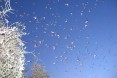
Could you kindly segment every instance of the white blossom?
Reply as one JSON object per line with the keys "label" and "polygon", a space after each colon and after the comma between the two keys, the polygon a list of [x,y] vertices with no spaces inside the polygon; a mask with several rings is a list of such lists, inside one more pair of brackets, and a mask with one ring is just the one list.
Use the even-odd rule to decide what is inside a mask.
{"label": "white blossom", "polygon": [[8,21],[6,17],[8,12],[11,12],[12,8],[10,6],[10,0],[3,0],[7,3],[5,3],[5,7],[3,8],[2,6],[2,11],[0,11],[0,78],[22,78],[24,73],[23,72],[24,68],[24,64],[25,60],[24,55],[25,52],[23,40],[22,42],[21,38],[24,33],[21,31],[24,29],[20,29],[17,27],[22,26],[22,28],[24,28],[22,24],[21,26],[21,24],[17,22],[12,24],[13,25],[8,25]]}
{"label": "white blossom", "polygon": [[17,29],[19,28],[12,27],[14,28],[10,27],[12,28],[8,27],[1,27],[0,30],[0,78],[21,78],[23,76],[23,72],[22,72],[24,69],[24,64],[25,60],[24,55],[25,51],[23,47],[24,47],[24,44],[21,39],[20,39],[22,35],[21,35],[19,30]]}

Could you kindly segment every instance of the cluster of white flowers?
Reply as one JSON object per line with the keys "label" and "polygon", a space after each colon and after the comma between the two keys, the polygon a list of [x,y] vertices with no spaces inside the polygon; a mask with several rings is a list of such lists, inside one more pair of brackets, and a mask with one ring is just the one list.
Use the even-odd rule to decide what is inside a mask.
{"label": "cluster of white flowers", "polygon": [[0,78],[22,78],[24,73],[23,72],[24,68],[24,64],[25,60],[24,55],[25,51],[23,41],[21,40],[22,34],[23,36],[22,30],[17,27],[21,26],[21,24],[19,23],[15,23],[11,25],[7,26],[8,25],[6,21],[7,20],[5,16],[7,15],[6,13],[11,11],[10,2],[10,0],[3,0],[7,3],[5,3],[5,8],[1,11],[0,12]]}
{"label": "cluster of white flowers", "polygon": [[25,50],[23,48],[24,45],[21,39],[19,38],[21,37],[20,33],[17,28],[13,27],[15,28],[1,27],[0,30],[0,78],[21,78],[23,75],[22,71],[24,70],[24,60],[25,62],[24,54]]}

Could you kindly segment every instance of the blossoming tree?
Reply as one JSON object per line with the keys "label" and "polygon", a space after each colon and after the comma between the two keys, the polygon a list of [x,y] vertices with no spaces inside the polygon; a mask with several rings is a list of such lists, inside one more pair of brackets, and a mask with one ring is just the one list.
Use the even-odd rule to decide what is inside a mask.
{"label": "blossoming tree", "polygon": [[6,17],[7,17],[7,13],[12,11],[12,9],[10,5],[10,0],[3,0],[5,1],[5,5],[4,9],[2,6],[2,11],[0,11],[0,78],[22,78],[23,76],[24,64],[25,60],[24,55],[25,51],[24,48],[24,44],[22,40],[21,39],[22,35],[24,35],[24,32],[23,34],[22,29],[17,28],[20,26],[24,27],[23,26],[23,25],[17,22],[12,24],[13,25],[8,25],[9,22]]}

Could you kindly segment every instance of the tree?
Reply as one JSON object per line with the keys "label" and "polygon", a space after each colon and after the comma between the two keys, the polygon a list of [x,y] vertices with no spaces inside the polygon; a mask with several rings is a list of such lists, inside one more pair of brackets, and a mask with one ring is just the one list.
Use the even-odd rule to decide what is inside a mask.
{"label": "tree", "polygon": [[[24,54],[27,53],[25,50],[24,44],[22,40],[21,39],[22,36],[25,35],[26,35],[23,31],[25,28],[26,27],[22,24],[18,22],[13,23],[10,25],[9,26],[9,22],[6,17],[8,12],[12,13],[12,9],[10,5],[10,0],[3,0],[5,1],[5,5],[4,9],[2,6],[2,11],[0,11],[0,78],[24,78],[24,76],[25,72],[24,74],[25,69],[24,67],[25,59]],[[48,76],[44,69],[40,64],[36,63],[34,63],[32,67],[32,74],[31,78],[48,78]]]}
{"label": "tree", "polygon": [[21,39],[22,35],[26,34],[22,32],[22,29],[17,28],[20,26],[24,27],[23,26],[23,25],[17,22],[12,24],[13,25],[8,25],[8,20],[6,18],[8,12],[11,12],[12,8],[11,10],[10,4],[10,0],[4,0],[5,2],[5,6],[4,10],[2,6],[2,11],[0,11],[0,78],[22,78],[23,76],[24,64],[25,60],[24,56],[25,50],[23,41]]}
{"label": "tree", "polygon": [[32,76],[29,78],[49,78],[48,74],[47,73],[44,69],[43,66],[39,65],[41,64],[35,63],[34,63],[32,67]]}

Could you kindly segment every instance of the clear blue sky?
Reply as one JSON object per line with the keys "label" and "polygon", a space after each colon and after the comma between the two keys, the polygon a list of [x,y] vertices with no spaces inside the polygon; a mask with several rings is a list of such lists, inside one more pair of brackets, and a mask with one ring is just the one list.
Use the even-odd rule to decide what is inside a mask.
{"label": "clear blue sky", "polygon": [[[117,1],[115,0],[12,0],[11,5],[14,10],[14,15],[10,14],[11,18],[8,18],[11,22],[18,21],[26,24],[26,32],[31,33],[28,35],[23,37],[22,40],[26,42],[27,51],[34,52],[38,57],[40,59],[40,63],[44,65],[49,74],[51,78],[117,78],[117,34],[116,36],[117,30]],[[32,55],[26,55],[26,60],[32,60],[31,62],[32,64],[34,59]],[[30,67],[30,62],[26,67]]]}

